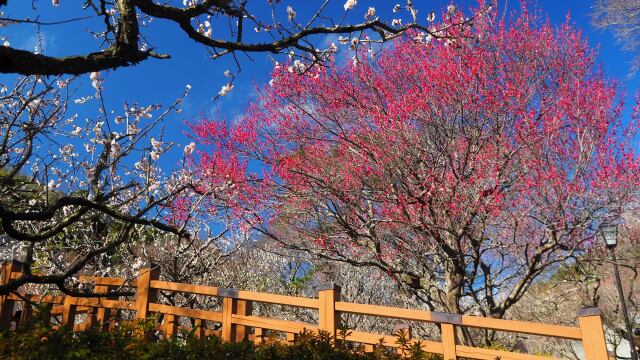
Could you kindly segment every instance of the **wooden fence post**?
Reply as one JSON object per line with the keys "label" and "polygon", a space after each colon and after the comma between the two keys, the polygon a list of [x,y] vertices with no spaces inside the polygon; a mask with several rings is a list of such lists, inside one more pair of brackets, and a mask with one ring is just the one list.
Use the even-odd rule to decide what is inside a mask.
{"label": "wooden fence post", "polygon": [[[108,324],[110,313],[110,309],[102,307],[97,307],[94,311],[94,319],[91,321],[98,324],[100,330],[104,331],[108,329]],[[107,286],[102,285],[98,285],[94,287],[94,292],[98,293],[107,292],[111,289]]]}
{"label": "wooden fence post", "polygon": [[297,334],[295,333],[286,333],[286,342],[289,344],[293,344],[296,339]]}
{"label": "wooden fence post", "polygon": [[201,319],[195,319],[194,322],[193,326],[194,336],[197,338],[203,338],[206,336],[205,333],[205,329],[206,321],[205,321]]}
{"label": "wooden fence post", "polygon": [[585,360],[604,360],[608,359],[608,354],[602,322],[600,309],[596,307],[582,308],[578,312],[579,325],[582,337],[582,343],[585,355]]}
{"label": "wooden fence post", "polygon": [[224,297],[223,300],[222,319],[222,323],[221,336],[224,341],[230,341],[236,337],[232,333],[232,318],[234,302],[232,298],[228,297]]}
{"label": "wooden fence post", "polygon": [[[234,314],[243,315],[251,315],[252,311],[253,305],[251,301],[243,300],[239,300],[233,299],[236,301],[235,310]],[[247,326],[241,325],[232,324],[232,327],[235,327],[235,341],[240,342],[249,337],[249,329]]]}
{"label": "wooden fence post", "polygon": [[453,324],[442,323],[441,328],[443,347],[443,360],[453,360],[457,359],[456,350],[455,329]]}
{"label": "wooden fence post", "polygon": [[461,326],[462,322],[462,316],[459,314],[442,313],[438,312],[432,312],[432,320],[435,322],[440,323],[441,332],[443,347],[443,360],[457,360],[456,345],[456,332],[455,325]]}
{"label": "wooden fence post", "polygon": [[335,310],[335,302],[340,301],[340,295],[341,287],[333,283],[325,283],[323,284],[319,284],[317,288],[319,303],[319,330],[327,331],[335,340],[336,336],[336,329],[339,322],[339,314]]}
{"label": "wooden fence post", "polygon": [[234,289],[222,289],[218,289],[218,296],[223,296],[222,324],[221,335],[222,339],[229,342],[242,341],[248,336],[248,332],[246,326],[233,324],[233,315],[250,315],[252,310],[252,301],[238,300],[238,290]]}
{"label": "wooden fence post", "polygon": [[[0,296],[0,329],[3,330],[10,329],[16,304],[15,300],[11,300],[6,296]],[[19,261],[14,259],[9,261],[4,262],[2,266],[2,275],[1,284],[5,284],[9,283],[11,274],[13,272],[22,272],[23,263]]]}
{"label": "wooden fence post", "polygon": [[178,317],[172,314],[164,314],[164,322],[163,327],[166,340],[167,339],[172,340],[175,335],[177,331],[178,319]]}
{"label": "wooden fence post", "polygon": [[77,307],[75,298],[67,294],[64,298],[63,306],[62,321],[61,325],[69,330],[73,331],[74,327]]}
{"label": "wooden fence post", "polygon": [[96,324],[96,320],[97,308],[91,306],[87,309],[86,314],[86,318],[83,324],[84,327],[83,330],[86,330],[92,327]]}
{"label": "wooden fence post", "polygon": [[20,320],[18,326],[24,326],[29,320],[32,316],[33,310],[31,304],[24,302],[23,309],[20,315]]}
{"label": "wooden fence post", "polygon": [[[95,306],[89,305],[86,314],[86,318],[82,325],[82,330],[86,330],[90,328],[96,324],[97,316],[98,312],[100,308],[99,305]],[[95,286],[93,291],[96,293],[107,291],[101,286]],[[92,300],[99,304],[102,298],[95,298]],[[86,279],[85,282],[86,284]]]}
{"label": "wooden fence post", "polygon": [[264,337],[265,333],[263,328],[261,328],[255,327],[254,330],[253,340],[255,344],[260,344],[264,341]]}
{"label": "wooden fence post", "polygon": [[154,264],[149,264],[149,266],[139,270],[139,275],[136,283],[137,285],[135,299],[135,303],[136,319],[141,320],[146,319],[148,315],[149,303],[157,301],[157,290],[151,289],[150,284],[152,280],[158,280],[160,275],[160,268]]}

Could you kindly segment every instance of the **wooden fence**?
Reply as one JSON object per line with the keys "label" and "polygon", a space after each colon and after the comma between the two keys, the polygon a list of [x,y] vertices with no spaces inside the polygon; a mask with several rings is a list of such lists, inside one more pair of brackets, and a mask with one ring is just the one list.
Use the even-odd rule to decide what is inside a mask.
{"label": "wooden fence", "polygon": [[[586,360],[609,360],[599,309],[595,308],[581,309],[578,313],[579,327],[574,327],[510,320],[506,320],[346,302],[340,301],[340,289],[335,285],[322,286],[317,289],[317,298],[306,298],[197,285],[159,281],[159,269],[140,269],[135,285],[135,295],[134,299],[112,298],[96,298],[27,294],[0,296],[0,327],[19,326],[30,314],[28,302],[50,304],[53,315],[61,317],[61,325],[79,331],[98,323],[105,329],[115,326],[111,320],[118,309],[134,311],[136,319],[144,319],[154,313],[162,315],[162,323],[158,325],[164,336],[173,337],[178,332],[179,318],[191,318],[197,337],[215,333],[228,341],[237,341],[247,338],[259,343],[267,331],[284,332],[289,340],[304,330],[324,330],[335,336],[340,313],[347,313],[438,324],[440,331],[440,341],[419,340],[426,352],[442,354],[445,360],[461,358],[495,360],[532,360],[555,359],[550,357],[467,346],[460,343],[457,338],[457,327],[476,328],[573,340],[582,343]],[[319,319],[317,324],[262,317],[252,315],[252,306],[255,302],[275,304],[317,310]],[[158,291],[203,295],[222,298],[222,312],[179,307],[158,303]],[[398,347],[395,336],[354,331],[349,331],[345,340],[363,344],[368,349],[380,344],[389,347]],[[125,280],[119,278],[85,277],[95,285],[95,291],[105,292],[123,285]],[[21,264],[15,260],[3,263],[1,283],[20,276]],[[221,323],[220,330],[216,332],[205,327],[206,321]],[[85,314],[83,323],[76,322],[77,314]],[[19,312],[15,310],[21,301],[23,310]],[[419,339],[411,339],[412,343]]]}

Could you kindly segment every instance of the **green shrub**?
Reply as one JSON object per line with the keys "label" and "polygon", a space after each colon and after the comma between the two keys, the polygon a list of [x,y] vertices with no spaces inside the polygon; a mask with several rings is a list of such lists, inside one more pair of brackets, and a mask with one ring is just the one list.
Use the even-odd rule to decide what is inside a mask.
{"label": "green shrub", "polygon": [[419,346],[412,345],[404,335],[398,333],[398,343],[404,350],[402,356],[396,350],[378,346],[373,353],[364,353],[364,347],[344,340],[348,332],[342,331],[336,340],[326,332],[315,333],[308,331],[298,334],[292,344],[284,344],[274,337],[268,337],[260,346],[248,341],[236,343],[228,343],[215,336],[196,338],[193,333],[183,332],[179,338],[171,340],[159,339],[154,335],[154,320],[145,321],[126,326],[121,326],[110,332],[101,331],[96,327],[77,333],[64,329],[54,329],[48,322],[49,316],[44,309],[41,315],[33,318],[16,332],[0,332],[0,359],[26,359],[42,360],[59,359],[80,360],[105,359],[142,360],[182,359],[243,360],[395,360],[403,359],[420,360],[435,359],[422,351]]}

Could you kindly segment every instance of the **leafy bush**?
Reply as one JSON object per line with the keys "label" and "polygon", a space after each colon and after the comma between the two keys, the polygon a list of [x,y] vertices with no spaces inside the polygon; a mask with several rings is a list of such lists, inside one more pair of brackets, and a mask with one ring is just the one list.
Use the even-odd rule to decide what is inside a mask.
{"label": "leafy bush", "polygon": [[[85,331],[74,333],[64,328],[56,329],[48,322],[49,315],[45,313],[40,316],[36,316],[16,332],[7,331],[0,333],[0,359],[34,359],[41,360],[58,359],[81,360],[98,359],[139,359],[143,360],[168,359],[190,359],[289,360],[397,360],[401,359],[422,360],[429,360],[438,358],[423,352],[419,346],[410,343],[402,333],[397,334],[402,355],[397,350],[378,346],[373,353],[365,353],[362,346],[334,338],[326,332],[315,333],[308,331],[298,334],[292,344],[284,344],[274,337],[267,337],[262,344],[257,345],[249,341],[234,343],[225,342],[214,336],[198,339],[193,332],[184,332],[175,340],[160,339],[155,336],[154,321],[145,321],[119,327],[110,332],[100,331],[96,326]],[[347,332],[342,332],[342,340]]]}

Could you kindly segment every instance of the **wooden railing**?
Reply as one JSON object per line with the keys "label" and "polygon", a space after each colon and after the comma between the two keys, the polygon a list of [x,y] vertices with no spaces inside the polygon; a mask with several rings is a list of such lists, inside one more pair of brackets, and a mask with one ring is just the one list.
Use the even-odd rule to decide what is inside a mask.
{"label": "wooden railing", "polygon": [[[294,339],[295,335],[305,330],[313,331],[324,330],[336,337],[340,313],[361,314],[371,316],[437,324],[440,329],[440,341],[419,340],[425,352],[441,354],[445,360],[461,358],[495,360],[532,360],[555,359],[550,357],[474,347],[461,344],[457,338],[459,328],[476,328],[565,339],[582,342],[586,360],[607,360],[608,356],[600,314],[598,308],[585,308],[578,312],[579,327],[489,318],[346,302],[340,301],[340,288],[332,284],[317,288],[317,298],[307,298],[188,284],[160,281],[159,269],[141,269],[135,285],[135,295],[134,299],[110,298],[96,298],[43,295],[20,293],[0,297],[0,328],[17,326],[30,316],[30,308],[25,299],[31,302],[49,304],[53,315],[61,317],[61,326],[79,331],[98,323],[105,330],[113,327],[115,312],[121,310],[133,310],[136,319],[144,319],[154,313],[162,314],[162,322],[158,325],[164,337],[173,337],[177,332],[180,318],[189,318],[193,320],[196,337],[217,334],[227,341],[239,341],[246,338],[260,343],[267,331],[284,332],[289,340]],[[318,324],[262,317],[252,314],[252,303],[267,303],[318,310]],[[158,291],[203,295],[222,298],[222,312],[179,307],[158,303]],[[348,331],[345,340],[363,344],[370,350],[379,345],[395,348],[399,347],[396,336],[356,331]],[[123,285],[126,280],[117,278],[91,277],[83,280],[91,280],[97,292],[105,292]],[[1,283],[20,276],[21,264],[15,260],[3,263]],[[219,332],[205,327],[205,321],[221,323]],[[23,310],[18,314],[15,309],[18,302],[23,302]],[[76,316],[84,312],[84,322],[76,323]],[[412,345],[419,339],[411,339]]]}

